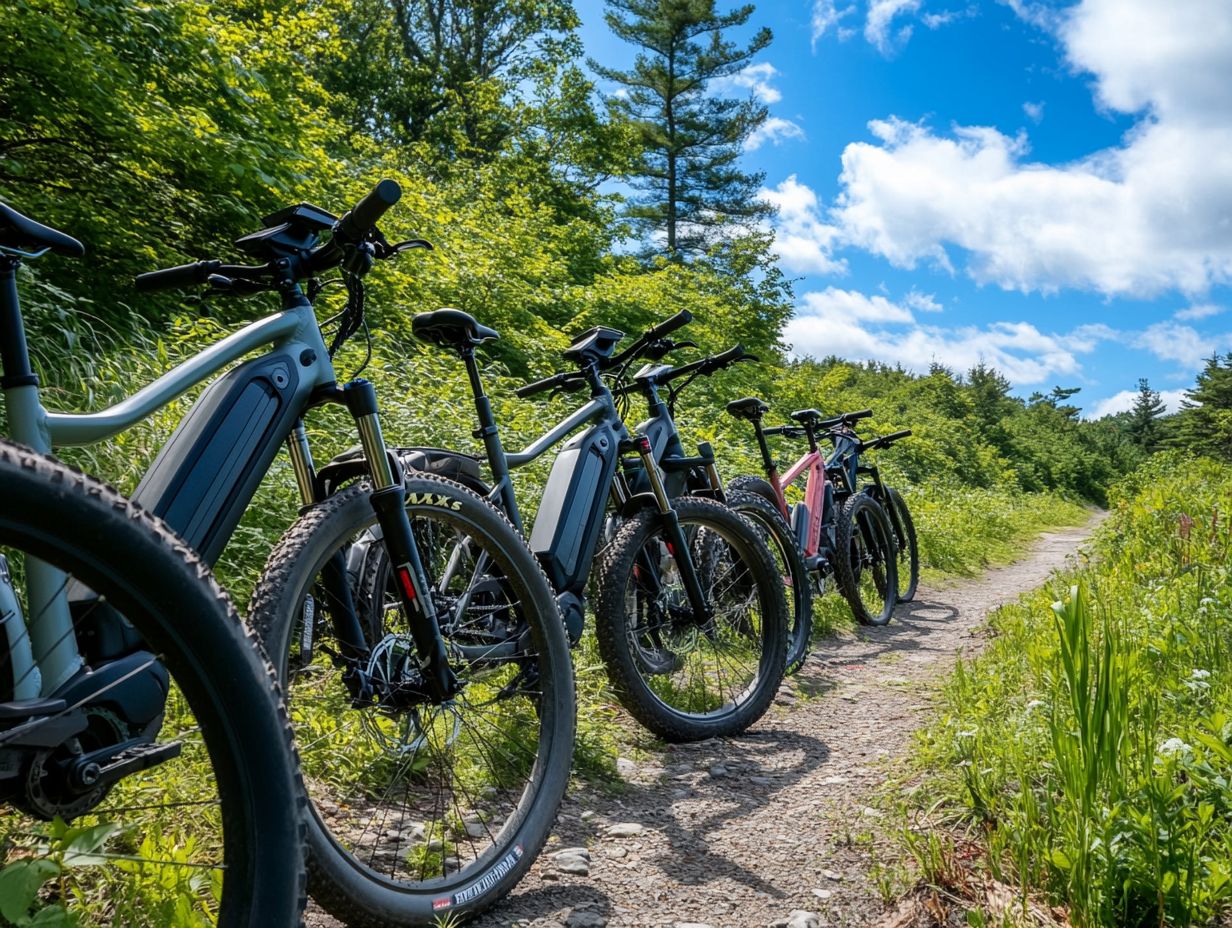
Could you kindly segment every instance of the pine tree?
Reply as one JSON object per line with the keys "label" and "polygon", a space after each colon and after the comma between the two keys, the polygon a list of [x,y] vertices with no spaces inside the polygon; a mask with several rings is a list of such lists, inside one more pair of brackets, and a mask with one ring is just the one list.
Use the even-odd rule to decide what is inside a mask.
{"label": "pine tree", "polygon": [[1177,419],[1175,444],[1194,452],[1232,461],[1232,352],[1221,358],[1217,353],[1207,360],[1204,370],[1198,375],[1196,385],[1187,392]]}
{"label": "pine tree", "polygon": [[748,225],[771,212],[770,206],[756,198],[762,175],[742,172],[738,164],[746,139],[767,120],[767,108],[751,98],[740,100],[714,95],[712,81],[736,74],[772,40],[770,30],[762,28],[744,48],[724,39],[724,31],[747,24],[755,8],[747,4],[722,15],[716,11],[714,0],[608,0],[607,24],[618,37],[640,49],[631,70],[621,71],[590,62],[598,75],[622,85],[624,92],[610,99],[614,110],[640,127],[643,152],[629,179],[638,193],[627,214],[648,233],[662,235],[667,254],[676,257],[702,253],[714,239],[717,228],[733,223]]}
{"label": "pine tree", "polygon": [[1148,454],[1158,450],[1161,437],[1161,426],[1159,420],[1167,410],[1159,393],[1151,389],[1147,377],[1138,380],[1138,394],[1130,411],[1127,430],[1134,443]]}

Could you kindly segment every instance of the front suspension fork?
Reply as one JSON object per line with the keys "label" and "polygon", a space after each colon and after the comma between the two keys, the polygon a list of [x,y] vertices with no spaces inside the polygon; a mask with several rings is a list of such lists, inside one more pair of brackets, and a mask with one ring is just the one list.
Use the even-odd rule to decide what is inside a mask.
{"label": "front suspension fork", "polygon": [[454,696],[461,687],[449,664],[447,649],[439,627],[430,585],[422,563],[405,506],[405,487],[394,473],[380,427],[374,388],[369,381],[358,379],[344,386],[343,395],[348,409],[355,420],[373,484],[370,500],[382,531],[384,544],[392,565],[398,596],[409,620],[410,631],[415,644],[420,668],[428,693],[433,700],[442,702]]}
{"label": "front suspension fork", "polygon": [[711,619],[710,605],[703,591],[690,550],[677,514],[672,506],[649,439],[643,435],[633,440],[635,448],[640,457],[651,487],[673,557],[681,574],[696,624],[703,625]]}

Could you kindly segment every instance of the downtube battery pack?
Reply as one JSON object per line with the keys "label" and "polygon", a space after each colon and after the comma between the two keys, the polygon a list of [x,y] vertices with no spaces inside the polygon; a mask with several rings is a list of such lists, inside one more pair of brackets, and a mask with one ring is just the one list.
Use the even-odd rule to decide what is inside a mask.
{"label": "downtube battery pack", "polygon": [[310,383],[299,375],[294,355],[280,350],[242,364],[208,387],[187,414],[133,494],[133,499],[162,518],[210,564],[216,561],[251,500],[260,481],[302,411]]}

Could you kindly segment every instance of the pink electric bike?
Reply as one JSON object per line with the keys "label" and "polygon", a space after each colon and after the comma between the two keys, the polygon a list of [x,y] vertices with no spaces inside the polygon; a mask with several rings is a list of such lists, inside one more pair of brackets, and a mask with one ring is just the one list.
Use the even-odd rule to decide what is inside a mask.
{"label": "pink electric bike", "polygon": [[[740,476],[728,482],[731,489],[760,495],[774,504],[789,523],[796,543],[819,594],[825,592],[829,577],[834,576],[858,623],[882,626],[890,621],[897,596],[897,561],[894,531],[884,508],[871,494],[853,492],[843,483],[846,499],[838,503],[834,481],[845,479],[838,471],[829,474],[818,440],[835,427],[849,427],[854,421],[872,416],[871,409],[827,419],[816,409],[799,410],[789,417],[799,424],[765,428],[762,420],[769,407],[758,398],[749,397],[726,404],[728,413],[753,425],[766,476]],[[767,436],[806,437],[809,450],[781,476],[767,442]],[[812,621],[811,614],[798,620],[789,645],[789,660],[807,657]],[[785,490],[802,477],[806,480],[803,501],[788,505]]]}

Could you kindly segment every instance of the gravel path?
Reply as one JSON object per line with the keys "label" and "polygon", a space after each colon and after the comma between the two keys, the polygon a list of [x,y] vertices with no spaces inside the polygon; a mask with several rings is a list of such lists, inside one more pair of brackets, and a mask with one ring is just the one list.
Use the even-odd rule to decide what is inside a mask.
{"label": "gravel path", "polygon": [[[1043,583],[1087,537],[1101,518],[1097,515],[1085,526],[1042,535],[1019,562],[940,589],[921,589],[915,602],[899,608],[891,625],[817,643],[814,656],[780,694],[772,711],[745,736],[654,750],[634,761],[617,762],[627,788],[617,792],[575,787],[563,806],[553,839],[514,894],[474,924],[486,928],[499,926],[720,928],[776,925],[794,928],[869,924],[885,912],[876,884],[875,843],[868,838],[880,813],[867,805],[868,796],[883,783],[886,763],[908,751],[911,734],[927,720],[932,683],[952,667],[957,652],[979,648],[981,626],[990,610]],[[308,919],[313,928],[337,924],[318,915]]]}

